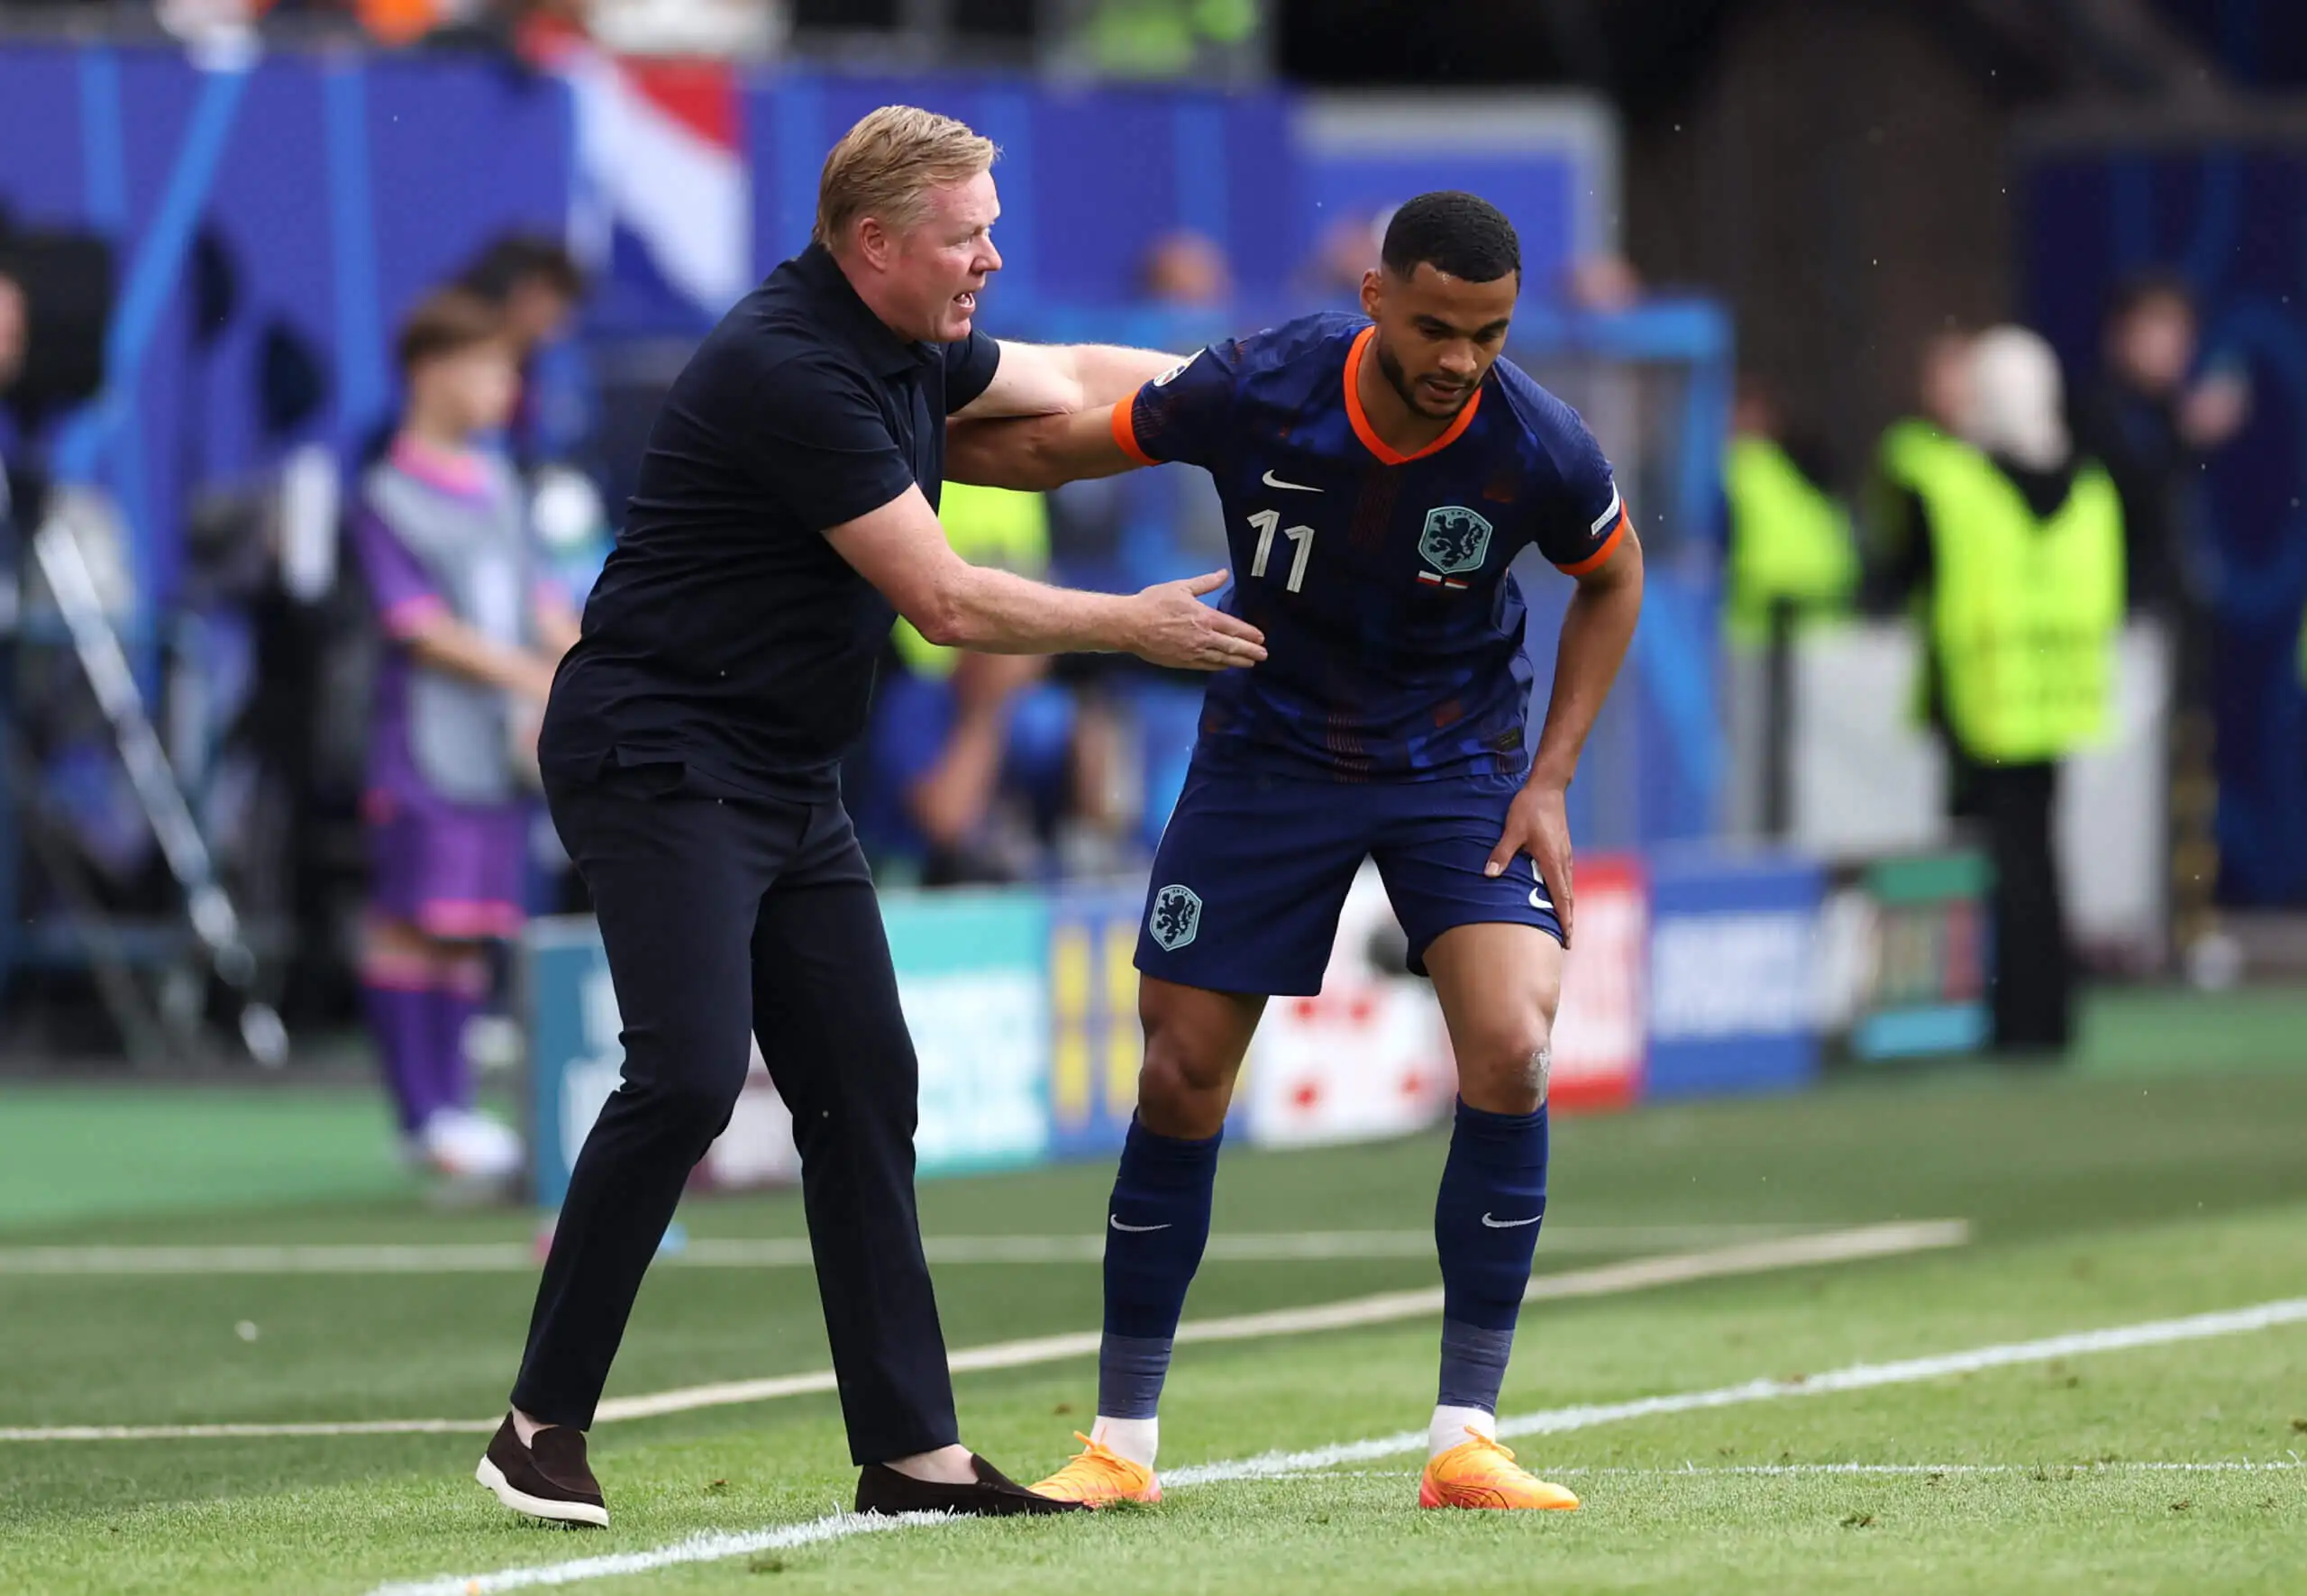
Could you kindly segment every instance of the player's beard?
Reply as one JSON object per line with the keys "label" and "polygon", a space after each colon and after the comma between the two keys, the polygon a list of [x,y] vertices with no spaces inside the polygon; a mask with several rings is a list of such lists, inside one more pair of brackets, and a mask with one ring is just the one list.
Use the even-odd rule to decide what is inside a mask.
{"label": "player's beard", "polygon": [[1401,366],[1381,337],[1372,341],[1374,351],[1381,375],[1412,413],[1427,419],[1447,421],[1454,418],[1471,400],[1479,385],[1471,385],[1455,403],[1438,410],[1423,402]]}

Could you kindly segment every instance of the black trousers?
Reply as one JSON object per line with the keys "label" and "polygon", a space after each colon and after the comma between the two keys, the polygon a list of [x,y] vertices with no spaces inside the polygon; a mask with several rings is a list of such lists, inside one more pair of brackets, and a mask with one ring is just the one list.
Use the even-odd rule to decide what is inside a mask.
{"label": "black trousers", "polygon": [[2052,827],[2059,767],[2052,762],[2005,765],[1980,763],[1950,746],[1950,809],[1956,818],[1975,824],[1988,847],[1993,875],[1990,910],[1994,959],[1991,999],[1993,1039],[1998,1049],[2042,1053],[2064,1053],[2072,1040],[2075,979]]}
{"label": "black trousers", "polygon": [[579,1154],[542,1279],[513,1404],[542,1421],[588,1427],[646,1271],[693,1167],[728,1121],[749,1065],[749,1026],[794,1122],[809,1232],[848,1436],[857,1463],[882,1462],[954,1443],[958,1434],[942,1332],[918,1232],[914,1187],[917,1070],[869,871],[841,804],[743,803],[696,794],[677,764],[609,770],[585,783],[547,782],[554,825],[590,891],[623,1019],[624,1077]]}

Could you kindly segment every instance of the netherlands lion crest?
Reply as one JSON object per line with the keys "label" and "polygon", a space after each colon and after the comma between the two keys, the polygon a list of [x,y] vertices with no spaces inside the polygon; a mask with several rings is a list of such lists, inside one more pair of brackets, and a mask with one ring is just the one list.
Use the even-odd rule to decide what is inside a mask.
{"label": "netherlands lion crest", "polygon": [[1149,919],[1149,931],[1154,942],[1166,952],[1174,952],[1194,941],[1203,905],[1197,893],[1180,883],[1162,887],[1154,896]]}
{"label": "netherlands lion crest", "polygon": [[1445,576],[1457,576],[1480,569],[1485,559],[1492,530],[1491,524],[1479,513],[1463,506],[1450,506],[1431,509],[1427,515],[1418,551],[1426,561]]}

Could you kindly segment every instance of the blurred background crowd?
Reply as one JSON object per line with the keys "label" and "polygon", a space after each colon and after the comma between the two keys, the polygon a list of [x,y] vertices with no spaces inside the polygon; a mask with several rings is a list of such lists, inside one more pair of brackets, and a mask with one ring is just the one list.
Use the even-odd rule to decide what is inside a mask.
{"label": "blurred background crowd", "polygon": [[[1970,840],[1994,859],[2005,983],[2065,992],[2069,971],[2220,984],[2298,967],[2307,907],[2307,14],[2274,0],[0,0],[0,408],[7,666],[0,675],[0,1019],[23,1057],[177,1056],[231,994],[260,993],[303,1036],[357,1024],[372,706],[403,635],[347,536],[373,468],[410,433],[415,384],[394,337],[446,287],[481,306],[515,378],[468,441],[517,472],[546,577],[574,610],[606,554],[653,401],[712,316],[799,241],[816,160],[858,108],[908,98],[970,119],[1003,145],[1005,272],[984,315],[997,334],[1190,349],[1312,307],[1350,308],[1390,205],[1425,187],[1473,187],[1517,216],[1531,266],[1511,352],[1581,406],[1613,456],[1659,573],[1630,677],[1589,762],[1581,843],[1638,854],[1688,843],[1803,849],[1832,863]],[[898,625],[845,791],[883,880],[923,887],[1122,880],[1143,868],[1183,779],[1199,688],[1127,661],[959,655]],[[2117,548],[2107,616],[2109,726],[2001,743],[1963,716],[1977,664],[1934,618],[1965,468],[1939,444],[1969,451],[2045,525],[2073,511]],[[1204,478],[1172,470],[1033,496],[953,488],[943,520],[968,558],[1116,590],[1222,563],[1225,527]],[[113,639],[202,846],[173,844],[92,664],[91,618]],[[545,826],[530,838],[529,913],[581,910],[581,892]],[[1996,1008],[1997,1035],[2056,1049],[2066,1021]],[[34,534],[53,524],[89,580],[61,580]],[[2096,774],[2052,780],[2069,755],[2110,743]],[[210,884],[234,906],[230,936],[197,912]],[[1537,597],[1533,648],[1551,656],[1550,602]]]}

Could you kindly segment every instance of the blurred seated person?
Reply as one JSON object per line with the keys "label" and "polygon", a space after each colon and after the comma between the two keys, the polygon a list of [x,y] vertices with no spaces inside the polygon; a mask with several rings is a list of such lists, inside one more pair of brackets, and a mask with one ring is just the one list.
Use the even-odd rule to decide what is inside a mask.
{"label": "blurred seated person", "polygon": [[1233,296],[1232,271],[1222,247],[1207,236],[1186,228],[1163,234],[1150,246],[1139,270],[1144,298],[1155,305],[1181,307],[1208,307],[1226,306]]}
{"label": "blurred seated person", "polygon": [[6,403],[8,394],[23,368],[29,346],[29,314],[25,294],[14,278],[0,273],[0,525],[18,517],[29,516],[32,510],[12,433],[14,422]]}
{"label": "blurred seated person", "polygon": [[0,273],[0,395],[5,395],[23,366],[29,341],[29,323],[25,295],[14,278]]}
{"label": "blurred seated person", "polygon": [[2201,510],[2199,480],[2204,457],[2231,439],[2248,419],[2251,394],[2240,368],[2216,362],[2202,370],[2200,316],[2190,289],[2177,278],[2155,274],[2135,278],[2119,289],[2107,309],[2102,332],[2103,377],[2074,406],[2075,430],[2084,447],[2104,462],[2121,497],[2126,518],[2129,608],[2181,619],[2197,644],[2214,597],[2210,529]]}
{"label": "blurred seated person", "polygon": [[[1070,585],[1122,593],[1226,563],[1224,511],[1208,475],[1183,470],[1136,472],[1065,484],[1049,495],[1053,561]],[[1127,655],[1071,656],[1056,668],[1069,682],[1095,684],[1095,704],[1112,707],[1127,767],[1143,772],[1119,801],[1135,815],[1135,848],[1150,854],[1181,792],[1198,729],[1204,682],[1198,672],[1163,670]],[[1231,267],[1222,247],[1202,233],[1181,228],[1156,237],[1137,266],[1141,299],[1105,337],[1185,355],[1238,331]],[[1114,813],[1109,819],[1126,827],[1129,816]]]}
{"label": "blurred seated person", "polygon": [[1295,288],[1317,308],[1359,312],[1361,286],[1367,271],[1377,264],[1386,226],[1392,214],[1391,206],[1376,211],[1343,216],[1325,227],[1311,254],[1296,273]]}
{"label": "blurred seated person", "polygon": [[460,275],[456,283],[496,306],[520,367],[521,390],[507,433],[513,456],[524,470],[571,457],[591,432],[595,409],[592,383],[576,343],[566,334],[587,288],[583,272],[566,247],[548,237],[515,233],[495,239]]}
{"label": "blurred seated person", "polygon": [[1645,287],[1637,269],[1622,256],[1613,253],[1587,255],[1574,262],[1564,274],[1563,291],[1565,301],[1574,307],[1596,315],[1619,314],[1632,309],[1642,301]]}
{"label": "blurred seated person", "polygon": [[588,288],[584,272],[564,245],[544,235],[507,233],[494,240],[460,273],[457,285],[496,306],[520,368],[521,388],[504,440],[507,452],[528,479],[534,525],[552,577],[562,585],[571,604],[581,608],[614,544],[615,533],[597,480],[573,464],[594,432],[598,411],[597,391],[580,345],[568,332]]}
{"label": "blurred seated person", "polygon": [[[935,645],[900,617],[892,631],[890,654],[879,681],[853,805],[860,836],[878,870],[894,866],[930,887],[1013,881],[1045,873],[1062,825],[1072,818],[1097,824],[1110,807],[1110,736],[1099,717],[1084,713],[1064,689],[1049,680],[1046,657],[981,653]],[[939,518],[953,548],[971,562],[1039,577],[1049,566],[1049,521],[1040,496],[950,483],[942,494]]]}

